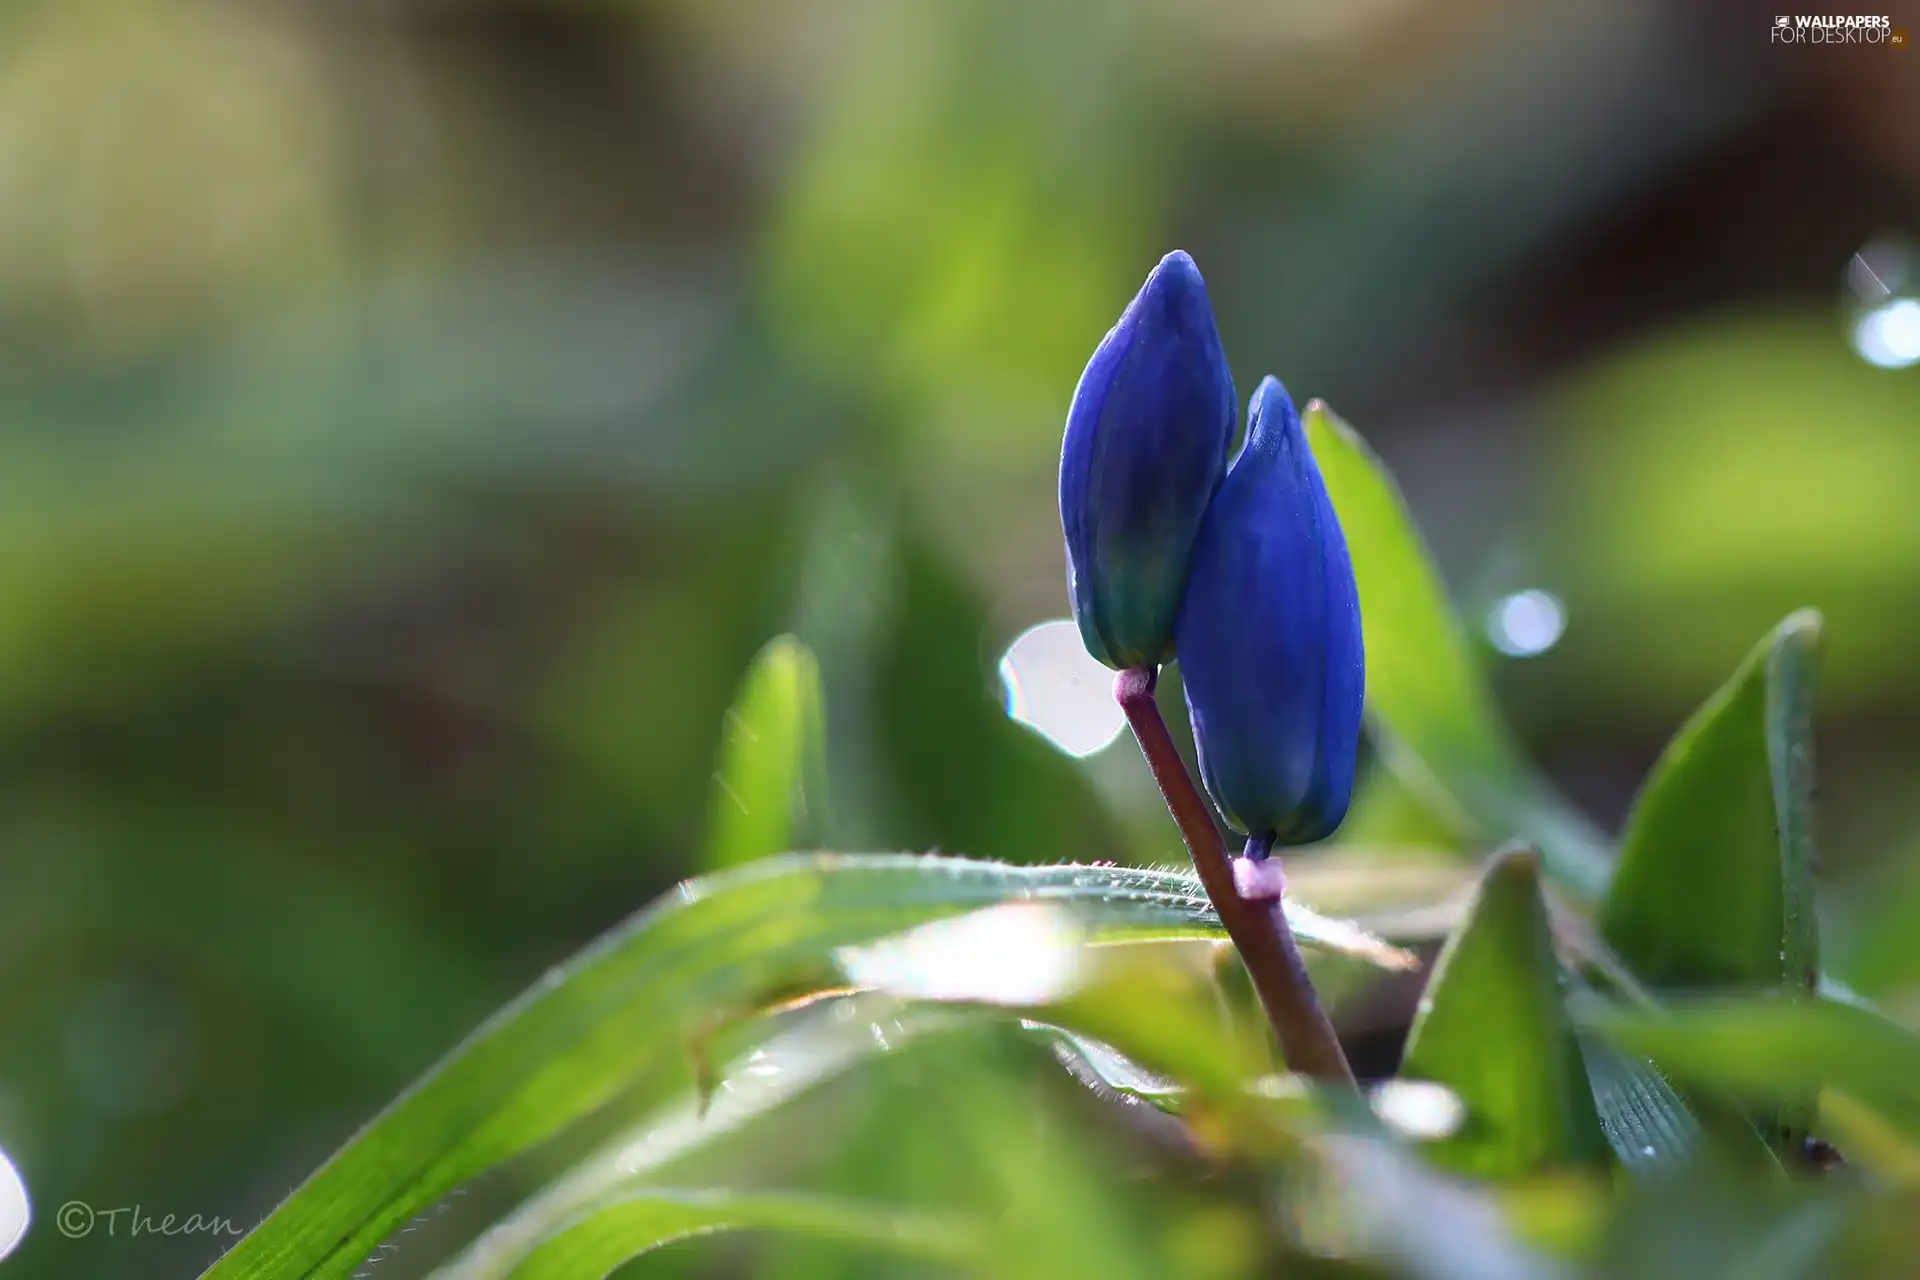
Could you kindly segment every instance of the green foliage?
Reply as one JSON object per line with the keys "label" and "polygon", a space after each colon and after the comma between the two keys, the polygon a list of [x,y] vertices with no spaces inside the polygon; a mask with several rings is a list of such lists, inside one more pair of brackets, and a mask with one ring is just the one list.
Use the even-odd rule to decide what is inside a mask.
{"label": "green foliage", "polygon": [[1826,1088],[1838,1089],[1874,1110],[1911,1138],[1920,1137],[1920,1042],[1910,1031],[1876,1013],[1827,1000],[1784,1001],[1776,999],[1727,997],[1677,1003],[1658,1013],[1612,1013],[1594,1018],[1595,1028],[1619,1045],[1650,1055],[1675,1075],[1724,1089],[1758,1104],[1803,1105],[1804,1099]]}
{"label": "green foliage", "polygon": [[774,639],[755,656],[732,709],[728,710],[715,785],[706,861],[711,868],[726,868],[806,845],[794,837],[812,809],[824,804],[825,757],[820,670],[810,649],[790,635]]}
{"label": "green foliage", "polygon": [[[1752,652],[1729,682],[1689,721],[1657,763],[1627,821],[1619,864],[1598,921],[1605,940],[1641,978],[1659,988],[1678,990],[1726,988],[1811,996],[1818,985],[1818,924],[1813,904],[1811,717],[1813,662],[1819,635],[1819,617],[1804,612],[1788,619]],[[1816,1100],[1811,1088],[1762,1118],[1763,1131],[1785,1152],[1797,1149],[1812,1123]]]}
{"label": "green foliage", "polygon": [[[1090,940],[1203,937],[1214,931],[1213,915],[1193,878],[1173,873],[1079,867],[1024,868],[914,855],[861,857],[822,855],[765,860],[711,881],[693,881],[590,948],[497,1015],[364,1130],[207,1274],[210,1280],[245,1280],[286,1275],[347,1276],[390,1233],[451,1189],[560,1132],[623,1094],[669,1089],[698,1064],[706,1036],[775,1002],[836,984],[835,957],[846,948],[965,911],[1007,902],[1064,904]],[[1295,929],[1310,944],[1323,939],[1365,952],[1372,945],[1296,912]],[[935,957],[948,968],[970,957]]]}
{"label": "green foliage", "polygon": [[732,1231],[769,1231],[826,1237],[909,1260],[952,1264],[970,1260],[979,1253],[978,1232],[954,1222],[816,1196],[683,1192],[647,1189],[614,1196],[561,1226],[529,1253],[511,1272],[511,1280],[569,1280],[577,1276],[604,1276],[645,1253],[688,1238]]}
{"label": "green foliage", "polygon": [[1818,980],[1817,924],[1812,907],[1810,713],[1813,651],[1819,636],[1818,615],[1796,614],[1757,647],[1725,686],[1688,722],[1656,764],[1626,823],[1619,862],[1599,920],[1604,939],[1641,978],[1661,989],[1736,988],[1811,992]]}
{"label": "green foliage", "polygon": [[1302,421],[1346,534],[1359,581],[1367,660],[1367,694],[1376,726],[1392,732],[1396,748],[1410,752],[1426,770],[1471,769],[1498,779],[1518,772],[1518,758],[1428,551],[1413,524],[1397,485],[1360,436],[1322,401],[1308,403]]}
{"label": "green foliage", "polygon": [[[1640,1278],[1906,1276],[1920,1252],[1914,1046],[1920,986],[1919,373],[1873,366],[1863,312],[1910,321],[1920,268],[1887,193],[1911,189],[1910,152],[1882,109],[1779,134],[1860,96],[1808,94],[1775,111],[1746,39],[1691,42],[1682,110],[1658,92],[1676,49],[1595,4],[1461,23],[1439,6],[1149,5],[938,0],[912,5],[501,2],[477,5],[25,3],[0,15],[0,328],[0,1157],[19,1167],[35,1216],[4,1280],[165,1280],[212,1266],[224,1237],[64,1238],[63,1201],[259,1219],[333,1146],[378,1117],[219,1273],[503,1276],[515,1271],[857,1280],[920,1276]],[[1185,859],[1131,743],[1075,759],[1005,715],[994,664],[1013,633],[1066,611],[1050,491],[1071,380],[1152,259],[1178,244],[1199,255],[1246,395],[1259,373],[1375,403],[1407,493],[1323,405],[1309,424],[1358,558],[1373,667],[1365,782],[1336,846],[1287,859],[1291,895],[1466,974],[1466,891],[1507,841],[1538,848],[1565,1009],[1512,970],[1492,990],[1533,992],[1541,1024],[1570,1019],[1612,1164],[1480,1179],[1388,1104],[1398,1083],[1340,1100],[1281,1072],[1259,1000],[1185,878],[1116,870]],[[1399,955],[1295,907],[1310,970],[1369,1085],[1394,1066],[1421,990]],[[794,849],[929,851],[1047,869],[981,892],[840,896]],[[1720,256],[1677,324],[1661,272],[1613,271],[1650,222],[1711,227]],[[1529,660],[1495,658],[1480,637],[1493,599],[1537,585],[1565,602],[1565,635]],[[933,925],[1016,926],[935,1000],[909,961],[941,950]],[[1810,631],[1782,617],[1806,603],[1822,616],[1819,937],[1813,926]],[[1616,831],[1641,769],[1765,635],[1764,650],[1677,739]],[[1757,154],[1832,174],[1749,199]],[[1080,875],[1163,923],[1109,932]],[[673,905],[570,963],[578,946],[662,894]],[[1747,288],[1845,260],[1847,287]],[[1466,1087],[1498,1078],[1471,1038],[1450,1060]],[[1038,1005],[1008,979],[1072,955]],[[1849,1169],[1812,1173],[1800,1135],[1836,1142]],[[1602,832],[1544,780],[1533,753],[1595,810]],[[447,1050],[551,965],[555,980]]]}
{"label": "green foliage", "polygon": [[1603,1041],[1583,1038],[1581,1045],[1587,1076],[1602,1127],[1621,1165],[1637,1175],[1673,1169],[1694,1159],[1703,1149],[1707,1137],[1701,1123],[1663,1075],[1647,1060],[1622,1053]]}
{"label": "green foliage", "polygon": [[1847,1275],[1899,1275],[1898,1264],[1876,1266],[1866,1258],[1848,1258],[1848,1234],[1858,1237],[1860,1201],[1835,1190],[1779,1181],[1756,1183],[1723,1178],[1679,1180],[1663,1177],[1629,1189],[1599,1254],[1600,1274],[1648,1280],[1745,1280],[1749,1277],[1801,1280]]}
{"label": "green foliage", "polygon": [[1358,582],[1366,647],[1368,721],[1375,744],[1401,784],[1426,806],[1485,839],[1524,838],[1541,850],[1548,870],[1582,896],[1595,897],[1606,884],[1606,852],[1600,835],[1526,766],[1496,707],[1436,568],[1392,478],[1358,434],[1317,400],[1308,406],[1303,422],[1350,547]]}
{"label": "green foliage", "polygon": [[1565,982],[1540,890],[1537,856],[1530,851],[1500,853],[1489,866],[1464,921],[1439,955],[1411,1031],[1400,1074],[1449,1086],[1465,1108],[1465,1120],[1458,1132],[1429,1149],[1435,1161],[1486,1177],[1511,1177],[1558,1165],[1592,1163],[1603,1157],[1606,1145],[1576,1038],[1562,1001]]}
{"label": "green foliage", "polygon": [[[727,1234],[762,1242],[739,1255],[772,1277],[885,1276],[904,1263],[991,1277],[1350,1274],[1562,1280],[1569,1274],[1679,1276],[1736,1256],[1781,1275],[1819,1274],[1825,1259],[1899,1257],[1913,1237],[1880,1221],[1871,1188],[1802,1189],[1801,1141],[1827,1118],[1901,1186],[1920,1179],[1920,1038],[1820,972],[1813,895],[1812,690],[1818,616],[1793,614],[1677,734],[1640,790],[1618,852],[1534,771],[1503,719],[1396,486],[1356,433],[1316,403],[1307,426],[1353,548],[1370,651],[1369,724],[1380,755],[1354,821],[1367,841],[1424,847],[1425,861],[1334,848],[1300,863],[1300,884],[1360,904],[1424,882],[1429,901],[1392,897],[1381,931],[1408,942],[1445,936],[1413,1018],[1398,1078],[1366,1097],[1277,1075],[1254,999],[1196,879],[1182,872],[1071,863],[1029,866],[927,855],[787,854],[801,811],[815,828],[824,756],[822,677],[808,649],[785,636],[755,658],[727,720],[707,846],[716,875],[683,883],[498,1014],[369,1125],[209,1272],[206,1280],[348,1277],[415,1215],[474,1177],[557,1152],[529,1195],[440,1267],[439,1280],[566,1280],[603,1275],[676,1240]],[[977,722],[929,764],[918,816],[992,843],[1002,814],[1059,777],[1077,806],[1090,801],[1033,739]],[[957,585],[932,574],[899,602],[924,664],[904,655],[880,671],[909,710],[933,681],[968,679]],[[1288,922],[1316,956],[1375,974],[1409,965],[1405,951],[1287,897]],[[1464,906],[1445,896],[1492,841],[1522,843],[1490,857]]]}

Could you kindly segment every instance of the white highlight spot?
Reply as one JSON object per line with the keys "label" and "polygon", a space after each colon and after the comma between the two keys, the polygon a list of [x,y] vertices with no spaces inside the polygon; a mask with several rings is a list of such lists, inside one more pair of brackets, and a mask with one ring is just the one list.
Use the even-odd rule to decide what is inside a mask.
{"label": "white highlight spot", "polygon": [[1457,1132],[1465,1117],[1464,1105],[1452,1091],[1436,1083],[1414,1080],[1392,1080],[1379,1085],[1371,1094],[1371,1107],[1382,1121],[1401,1135],[1417,1141],[1434,1141],[1446,1138]]}
{"label": "white highlight spot", "polygon": [[1076,757],[1088,757],[1111,744],[1123,730],[1126,718],[1111,694],[1113,673],[1087,653],[1076,626],[1070,619],[1039,623],[1016,638],[998,663],[1008,717],[1033,729],[1066,754]]}
{"label": "white highlight spot", "polygon": [[925,925],[868,946],[840,948],[834,960],[850,984],[911,998],[951,1001],[979,1001],[1005,1005],[1034,1005],[1052,1002],[1072,992],[1082,979],[1082,933],[1065,909],[1040,903],[1010,903]]}
{"label": "white highlight spot", "polygon": [[1545,652],[1556,644],[1564,633],[1567,619],[1563,603],[1548,591],[1529,589],[1503,597],[1490,611],[1486,623],[1489,639],[1500,652],[1515,657],[1531,657]]}
{"label": "white highlight spot", "polygon": [[1854,328],[1853,341],[1857,353],[1870,364],[1884,369],[1902,369],[1920,362],[1920,301],[1913,298],[1898,298],[1887,301],[1862,315]]}
{"label": "white highlight spot", "polygon": [[0,1151],[0,1260],[13,1252],[24,1238],[31,1221],[30,1203],[24,1181],[4,1151]]}

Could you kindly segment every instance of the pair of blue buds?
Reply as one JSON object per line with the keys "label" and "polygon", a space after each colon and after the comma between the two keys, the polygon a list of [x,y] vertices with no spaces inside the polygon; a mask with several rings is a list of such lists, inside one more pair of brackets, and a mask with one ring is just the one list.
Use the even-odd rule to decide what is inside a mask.
{"label": "pair of blue buds", "polygon": [[1340,826],[1351,799],[1363,697],[1364,657],[1357,588],[1347,543],[1293,404],[1279,380],[1265,377],[1250,401],[1245,444],[1228,464],[1237,419],[1234,388],[1203,279],[1189,255],[1176,250],[1161,261],[1091,358],[1075,391],[1064,434],[1059,492],[1074,617],[1089,653],[1113,669],[1153,669],[1173,658],[1180,664],[1204,784],[1234,829],[1284,845],[1323,839]]}

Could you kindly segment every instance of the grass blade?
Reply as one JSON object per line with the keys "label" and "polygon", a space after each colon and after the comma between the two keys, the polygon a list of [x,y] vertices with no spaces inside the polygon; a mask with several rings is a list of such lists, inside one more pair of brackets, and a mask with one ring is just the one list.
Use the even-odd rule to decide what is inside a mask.
{"label": "grass blade", "polygon": [[961,1265],[975,1258],[978,1250],[977,1233],[956,1222],[921,1213],[855,1203],[828,1196],[755,1193],[696,1192],[648,1189],[617,1196],[564,1224],[540,1242],[510,1274],[511,1280],[581,1280],[608,1275],[644,1253],[690,1237],[742,1230],[776,1231],[842,1242],[913,1261]]}
{"label": "grass blade", "polygon": [[[1092,939],[1218,936],[1217,921],[1192,875],[1165,871],[1070,866],[1023,867],[917,855],[822,855],[769,859],[681,888],[610,933],[490,1020],[363,1130],[206,1274],[208,1280],[280,1280],[346,1277],[393,1231],[449,1190],[559,1132],[643,1079],[678,1082],[673,1070],[716,1017],[743,1016],[781,997],[834,984],[833,952],[961,912],[1016,900],[1071,904]],[[1382,945],[1307,913],[1289,911],[1303,944],[1372,950]]]}
{"label": "grass blade", "polygon": [[803,845],[793,829],[821,804],[825,776],[823,706],[820,671],[813,653],[795,637],[783,635],[769,642],[753,659],[736,700],[726,715],[708,834],[706,866],[722,870]]}

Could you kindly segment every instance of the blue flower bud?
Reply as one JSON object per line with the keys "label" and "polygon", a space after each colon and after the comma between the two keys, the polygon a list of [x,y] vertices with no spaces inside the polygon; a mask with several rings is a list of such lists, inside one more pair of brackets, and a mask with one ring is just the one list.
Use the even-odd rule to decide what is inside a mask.
{"label": "blue flower bud", "polygon": [[1357,587],[1346,541],[1292,402],[1279,381],[1268,376],[1257,389],[1249,409],[1247,440],[1213,500],[1195,543],[1177,637],[1179,661],[1205,785],[1226,818],[1238,830],[1292,844],[1322,839],[1339,827],[1351,798],[1363,700],[1364,658]]}
{"label": "blue flower bud", "polygon": [[1177,250],[1164,257],[1092,356],[1076,388],[1063,437],[1059,493],[1074,616],[1089,654],[1115,669],[1156,666],[1170,657],[1192,542],[1225,470],[1235,422],[1234,390],[1203,280],[1189,255]]}

